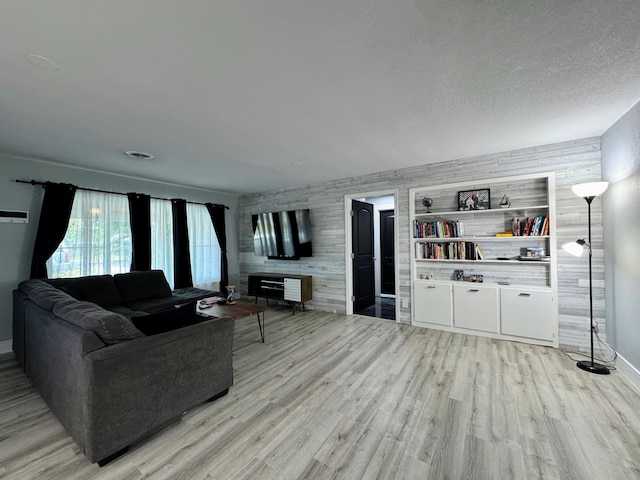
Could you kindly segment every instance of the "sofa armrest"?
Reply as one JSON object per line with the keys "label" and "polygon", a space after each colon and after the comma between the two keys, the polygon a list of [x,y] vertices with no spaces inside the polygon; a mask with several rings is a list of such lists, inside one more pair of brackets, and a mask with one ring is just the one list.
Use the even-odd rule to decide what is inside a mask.
{"label": "sofa armrest", "polygon": [[84,359],[87,378],[87,390],[85,398],[86,431],[85,454],[93,461],[99,461],[149,434],[154,430],[175,419],[183,412],[203,402],[230,387],[233,383],[232,348],[234,321],[228,317],[222,317],[157,335],[135,339],[88,353]]}

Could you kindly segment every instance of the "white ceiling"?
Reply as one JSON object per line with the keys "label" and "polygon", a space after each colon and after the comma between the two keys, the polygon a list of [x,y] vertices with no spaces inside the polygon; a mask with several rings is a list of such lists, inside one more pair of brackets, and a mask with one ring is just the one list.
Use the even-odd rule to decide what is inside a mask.
{"label": "white ceiling", "polygon": [[[236,193],[257,192],[602,134],[640,99],[640,0],[230,0],[226,1],[114,0],[99,2],[80,0],[5,0],[0,3],[0,152],[19,156]],[[35,67],[24,58],[35,53],[57,62],[58,70]],[[157,155],[154,161],[135,161],[122,154],[127,150],[140,150]]]}

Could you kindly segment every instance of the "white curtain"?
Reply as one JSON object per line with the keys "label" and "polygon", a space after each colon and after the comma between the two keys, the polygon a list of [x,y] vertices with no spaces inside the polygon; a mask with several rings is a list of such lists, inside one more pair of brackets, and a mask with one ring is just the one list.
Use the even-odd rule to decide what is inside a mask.
{"label": "white curtain", "polygon": [[82,190],[78,190],[75,196],[68,228],[64,238],[59,247],[47,261],[48,277],[54,278],[109,274],[128,272],[130,268],[132,247],[127,196]]}
{"label": "white curtain", "polygon": [[187,203],[187,222],[189,237],[190,260],[191,264],[193,283],[195,287],[207,289],[219,289],[217,284],[220,280],[221,252],[209,213],[204,205],[193,204]]}
{"label": "white curtain", "polygon": [[151,199],[150,203],[151,223],[151,269],[162,269],[172,290],[174,286],[174,265],[173,242],[172,211],[171,202],[166,200],[161,200]]}
{"label": "white curtain", "polygon": [[[128,199],[124,195],[78,190],[75,197],[68,228],[62,243],[47,262],[49,278],[71,277],[121,273],[130,271],[132,246],[129,218]],[[194,286],[209,289],[217,289],[220,278],[221,251],[212,224],[210,216],[205,206],[187,203],[187,214],[190,248],[190,256]],[[151,268],[163,270],[170,286],[174,287],[174,264],[172,210],[170,201],[151,199]]]}

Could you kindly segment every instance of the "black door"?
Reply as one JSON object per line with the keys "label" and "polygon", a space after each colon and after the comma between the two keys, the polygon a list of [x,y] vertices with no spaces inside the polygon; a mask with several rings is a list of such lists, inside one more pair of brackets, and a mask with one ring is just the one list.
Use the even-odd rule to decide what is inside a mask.
{"label": "black door", "polygon": [[353,274],[354,312],[356,312],[375,303],[374,251],[373,232],[373,205],[355,200],[352,200],[352,242]]}
{"label": "black door", "polygon": [[381,294],[395,294],[395,284],[394,231],[394,225],[395,217],[394,210],[380,211],[380,244],[381,266]]}

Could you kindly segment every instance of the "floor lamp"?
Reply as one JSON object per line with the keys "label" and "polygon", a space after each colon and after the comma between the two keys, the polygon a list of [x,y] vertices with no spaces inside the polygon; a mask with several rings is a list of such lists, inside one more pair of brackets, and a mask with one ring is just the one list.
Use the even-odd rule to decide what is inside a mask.
{"label": "floor lamp", "polygon": [[572,186],[572,191],[578,196],[584,198],[588,206],[588,241],[580,239],[575,242],[571,242],[564,245],[563,249],[569,253],[576,256],[581,256],[584,251],[584,247],[588,246],[589,264],[589,286],[590,308],[590,326],[591,356],[590,361],[577,361],[577,367],[586,371],[597,374],[609,374],[610,370],[606,366],[594,362],[594,335],[593,300],[592,277],[592,250],[591,227],[591,204],[594,198],[604,193],[608,186],[608,182],[590,182]]}

